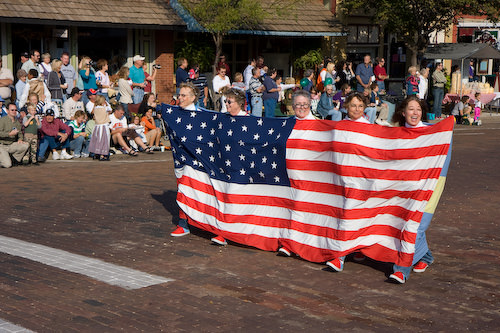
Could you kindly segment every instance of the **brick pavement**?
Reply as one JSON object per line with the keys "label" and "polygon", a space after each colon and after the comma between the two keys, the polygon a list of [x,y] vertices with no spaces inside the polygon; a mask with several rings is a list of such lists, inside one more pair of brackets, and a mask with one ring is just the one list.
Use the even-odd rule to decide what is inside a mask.
{"label": "brick pavement", "polygon": [[117,156],[110,162],[78,161],[51,161],[39,167],[21,167],[0,170],[2,181],[2,197],[0,209],[0,235],[49,247],[158,276],[171,278],[175,281],[132,290],[110,285],[93,278],[16,256],[0,253],[0,319],[36,332],[191,331],[306,331],[314,332],[340,330],[373,331],[401,330],[410,331],[495,331],[500,324],[500,245],[498,215],[500,211],[497,196],[500,191],[498,174],[500,138],[500,117],[483,117],[485,125],[481,127],[457,127],[454,138],[454,150],[446,187],[428,236],[436,261],[424,274],[413,274],[405,286],[386,283],[386,275],[391,266],[370,261],[360,264],[348,261],[343,273],[331,273],[322,265],[306,262],[297,258],[280,258],[271,253],[232,244],[223,248],[210,245],[210,235],[200,231],[179,239],[168,236],[176,219],[175,184],[170,153],[139,157]]}

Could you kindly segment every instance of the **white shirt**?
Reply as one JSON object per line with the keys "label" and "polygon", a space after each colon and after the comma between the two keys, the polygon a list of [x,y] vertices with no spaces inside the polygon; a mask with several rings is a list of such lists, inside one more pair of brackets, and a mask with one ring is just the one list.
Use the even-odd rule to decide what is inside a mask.
{"label": "white shirt", "polygon": [[[89,101],[86,105],[86,109],[88,113],[91,113],[94,108],[94,103],[91,101]],[[105,107],[107,112],[112,112],[112,109],[109,103],[106,100],[106,104]]]}
{"label": "white shirt", "polygon": [[316,120],[316,119],[312,114],[310,111],[307,116],[303,118],[298,118],[296,115],[296,119],[299,120]]}
{"label": "white shirt", "polygon": [[[110,79],[108,73],[106,72],[103,73],[99,71],[95,72],[96,80],[100,81],[100,84],[103,85],[110,86]],[[107,93],[108,92],[108,88],[102,88],[99,90],[103,93]]]}
{"label": "white shirt", "polygon": [[79,100],[77,101],[70,97],[64,103],[62,107],[63,109],[63,116],[66,120],[70,120],[78,110],[80,110],[84,111],[84,109],[83,102]]}
{"label": "white shirt", "polygon": [[407,123],[405,123],[405,127],[408,128],[417,128],[426,126],[428,126],[422,123],[424,122],[420,121],[419,122],[416,126],[413,126]]}
{"label": "white shirt", "polygon": [[253,76],[252,71],[254,67],[255,66],[249,65],[245,68],[245,69],[243,73],[244,80],[245,86],[245,90],[248,90],[249,88],[249,84],[250,80],[252,77]]}
{"label": "white shirt", "polygon": [[370,122],[363,116],[361,116],[361,117],[355,120],[352,119],[348,117],[344,118],[347,120],[358,122],[370,124]]}
{"label": "white shirt", "polygon": [[[1,68],[0,71],[0,79],[9,79],[13,81],[14,79],[13,74],[11,70],[7,68]],[[10,98],[11,94],[11,90],[8,86],[6,87],[0,87],[0,96],[4,99]]]}
{"label": "white shirt", "polygon": [[219,75],[216,75],[213,79],[213,88],[214,92],[219,93],[219,90],[223,87],[225,86],[230,85],[230,80],[228,76],[225,76],[223,80]]}
{"label": "white shirt", "polygon": [[120,128],[126,128],[128,127],[126,118],[124,115],[121,119],[117,119],[114,113],[109,116],[110,122],[109,128],[112,130]]}
{"label": "white shirt", "polygon": [[427,92],[428,86],[428,78],[426,78],[421,75],[419,75],[420,81],[418,86],[419,90],[418,95],[417,93],[418,98],[423,99],[425,98]]}

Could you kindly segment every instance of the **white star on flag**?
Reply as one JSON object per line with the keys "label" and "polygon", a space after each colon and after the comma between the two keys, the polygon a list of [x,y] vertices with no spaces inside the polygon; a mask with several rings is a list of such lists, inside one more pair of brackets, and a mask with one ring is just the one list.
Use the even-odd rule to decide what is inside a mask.
{"label": "white star on flag", "polygon": [[188,124],[187,126],[186,124],[186,129],[189,130],[191,130],[193,126],[191,125],[193,124]]}

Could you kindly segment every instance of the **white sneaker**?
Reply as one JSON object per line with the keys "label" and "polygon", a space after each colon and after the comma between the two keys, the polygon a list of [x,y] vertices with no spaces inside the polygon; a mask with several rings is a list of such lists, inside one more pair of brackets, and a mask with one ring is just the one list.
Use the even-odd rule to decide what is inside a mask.
{"label": "white sneaker", "polygon": [[74,158],[79,158],[82,156],[78,154],[74,154],[73,157]]}
{"label": "white sneaker", "polygon": [[68,160],[73,158],[73,155],[68,154],[66,151],[62,151],[61,156],[62,159],[66,159]]}
{"label": "white sneaker", "polygon": [[82,153],[81,156],[82,158],[86,158],[89,157],[89,154],[85,153]]}
{"label": "white sneaker", "polygon": [[61,159],[61,158],[60,154],[56,151],[55,151],[53,152],[52,153],[52,158],[53,160],[57,160]]}

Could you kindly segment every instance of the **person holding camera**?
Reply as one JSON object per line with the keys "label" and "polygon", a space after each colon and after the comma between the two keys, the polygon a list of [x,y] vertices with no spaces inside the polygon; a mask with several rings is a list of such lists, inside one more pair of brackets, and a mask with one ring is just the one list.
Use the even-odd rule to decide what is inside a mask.
{"label": "person holding camera", "polygon": [[[93,66],[93,62],[90,57],[84,56],[81,60],[79,66],[79,74],[82,80],[83,84],[83,90],[87,91],[87,90],[91,89],[98,90],[97,82]],[[89,100],[86,94],[84,93],[82,97],[83,104],[86,105]]]}
{"label": "person holding camera", "polygon": [[17,106],[13,103],[8,103],[7,116],[1,117],[0,120],[0,166],[6,168],[10,168],[12,165],[11,155],[16,161],[21,162],[28,149],[29,144],[23,141],[24,136],[21,130],[21,123],[16,119],[17,113]]}
{"label": "person holding camera", "polygon": [[155,80],[158,68],[159,69],[161,69],[161,65],[156,64],[152,65],[153,70],[151,76],[147,71],[147,64],[143,63],[143,69],[145,77],[145,84],[144,93],[147,94],[152,92],[152,82]]}

